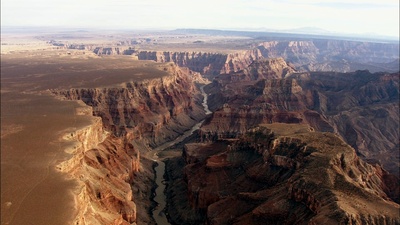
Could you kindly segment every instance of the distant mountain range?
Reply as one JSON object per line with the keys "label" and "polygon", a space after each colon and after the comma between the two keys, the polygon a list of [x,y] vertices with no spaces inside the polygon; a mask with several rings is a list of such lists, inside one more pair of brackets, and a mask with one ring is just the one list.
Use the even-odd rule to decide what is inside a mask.
{"label": "distant mountain range", "polygon": [[264,36],[286,38],[284,37],[297,38],[326,39],[351,40],[357,41],[388,42],[399,42],[399,37],[387,36],[372,33],[364,34],[360,34],[338,33],[315,27],[301,27],[303,28],[287,29],[280,30],[276,29],[260,28],[256,29],[238,28],[226,30],[212,29],[199,29],[187,28],[177,29],[170,32],[179,33],[183,32],[186,33],[200,34],[217,35],[233,35],[240,36],[257,37]]}

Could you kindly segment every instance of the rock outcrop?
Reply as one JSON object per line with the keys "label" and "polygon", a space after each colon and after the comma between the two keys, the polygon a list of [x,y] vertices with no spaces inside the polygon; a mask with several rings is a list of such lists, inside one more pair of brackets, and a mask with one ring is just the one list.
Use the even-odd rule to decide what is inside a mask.
{"label": "rock outcrop", "polygon": [[95,47],[93,50],[94,53],[98,55],[133,55],[136,51],[136,50],[130,47]]}
{"label": "rock outcrop", "polygon": [[333,132],[339,135],[356,150],[359,155],[364,159],[371,162],[378,162],[386,169],[398,176],[398,144],[399,134],[398,130],[399,122],[398,116],[399,106],[398,86],[399,78],[399,73],[390,74],[382,73],[371,74],[367,71],[359,71],[352,73],[296,73],[284,78],[260,80],[251,82],[233,81],[222,74],[204,89],[210,93],[209,99],[210,109],[215,111],[212,118],[208,119],[202,128],[204,138],[213,137],[217,131],[220,135],[231,132],[242,132],[261,123],[281,122],[286,123],[301,123],[308,124],[318,131]]}
{"label": "rock outcrop", "polygon": [[389,43],[381,43],[340,40],[315,39],[311,40],[281,40],[276,40],[263,42],[249,49],[239,51],[235,53],[189,52],[157,51],[148,51],[135,49],[132,45],[126,42],[116,44],[115,46],[97,46],[93,44],[74,44],[62,43],[52,40],[49,43],[62,48],[93,51],[96,55],[133,55],[137,56],[139,60],[153,60],[157,62],[173,62],[179,66],[183,67],[187,67],[191,70],[206,75],[229,74],[243,70],[255,61],[267,58],[283,58],[294,66],[299,71],[325,71],[348,72],[359,70],[368,70],[372,72],[379,72],[384,71],[391,72],[395,72],[399,71],[399,44]]}
{"label": "rock outcrop", "polygon": [[189,129],[196,123],[205,117],[205,113],[201,104],[202,95],[193,82],[195,77],[188,71],[172,64],[167,69],[170,75],[155,79],[125,83],[120,87],[86,88],[62,90],[51,90],[55,94],[70,100],[80,100],[89,106],[81,112],[95,115],[93,125],[70,134],[66,136],[77,141],[77,145],[72,152],[73,158],[59,165],[59,169],[69,174],[80,183],[81,189],[76,193],[77,199],[78,213],[75,224],[155,224],[151,216],[151,210],[154,206],[151,199],[154,185],[154,162],[144,156],[150,150],[149,146],[155,147],[172,139]]}
{"label": "rock outcrop", "polygon": [[290,75],[295,72],[295,70],[292,65],[288,64],[283,58],[273,58],[265,59],[261,58],[256,61],[252,61],[250,64],[243,68],[239,69],[234,69],[233,72],[229,72],[229,74],[224,75],[226,80],[228,76],[232,82],[236,82],[240,81],[244,82],[249,81],[253,81],[265,79],[275,79],[284,78]]}
{"label": "rock outcrop", "polygon": [[240,71],[246,68],[255,61],[264,58],[261,53],[258,49],[252,49],[254,50],[249,50],[236,53],[228,54],[224,67],[220,70],[222,74],[227,74]]}
{"label": "rock outcrop", "polygon": [[142,139],[148,144],[153,147],[173,139],[199,121],[205,116],[201,103],[202,97],[198,90],[195,86],[191,75],[187,69],[182,69],[172,64],[167,69],[172,75],[156,79],[147,80],[140,82],[131,82],[123,84],[123,87],[98,88],[86,88],[63,90],[54,90],[53,92],[72,100],[81,100],[86,104],[93,107],[93,114],[102,118],[105,128],[117,136],[124,136],[129,134],[138,139]]}
{"label": "rock outcrop", "polygon": [[218,53],[196,52],[172,52],[150,51],[139,51],[137,55],[139,60],[153,60],[157,62],[173,62],[179,66],[183,67],[187,67],[191,70],[202,74],[211,75],[215,75],[219,74],[227,59],[227,55]]}
{"label": "rock outcrop", "polygon": [[91,51],[97,55],[132,55],[136,53],[137,52],[133,47],[129,46],[120,46],[116,47],[112,46],[104,47],[106,46],[99,46],[92,44],[73,44],[58,42],[54,40],[52,40],[48,42],[48,43],[58,47],[59,48],[63,49],[67,49],[82,50]]}
{"label": "rock outcrop", "polygon": [[354,41],[332,40],[316,40],[304,41],[300,40],[298,41],[270,41],[261,43],[253,49],[233,54],[229,54],[224,67],[220,72],[227,74],[240,71],[246,68],[253,62],[265,58],[283,58],[290,63],[299,71],[328,71],[347,72],[367,69],[374,72],[387,71],[392,72],[396,72],[400,69],[398,64],[393,66],[393,62],[398,60],[399,56],[399,44],[360,42]]}
{"label": "rock outcrop", "polygon": [[347,72],[367,69],[373,72],[387,71],[396,73],[399,69],[399,65],[392,62],[398,62],[399,56],[399,44],[379,43],[337,40],[313,40],[309,41],[299,40],[295,41],[270,41],[261,43],[253,49],[245,50],[229,54],[190,52],[154,52],[142,51],[138,52],[138,58],[145,60],[153,60],[157,62],[175,62],[177,65],[187,67],[194,71],[207,75],[228,74],[242,71],[255,61],[262,59],[275,58],[283,58],[290,63],[299,71],[328,71]]}
{"label": "rock outcrop", "polygon": [[[70,151],[73,157],[67,161],[63,162],[58,165],[58,169],[69,174],[73,178],[78,181],[79,187],[75,194],[75,201],[77,209],[77,213],[74,224],[136,224],[137,221],[151,221],[147,215],[141,215],[138,219],[138,210],[147,210],[141,203],[139,207],[133,202],[137,200],[146,201],[146,197],[138,195],[131,186],[134,182],[146,182],[151,185],[152,171],[142,167],[144,163],[140,161],[140,152],[129,143],[129,140],[115,137],[104,130],[101,118],[97,117],[93,117],[93,124],[68,134],[64,136],[64,139],[75,141],[75,146],[71,147]],[[87,114],[92,112],[90,108],[86,107],[78,112]],[[139,187],[140,191],[151,193],[151,188],[147,188]],[[140,172],[140,176],[136,175]]]}
{"label": "rock outcrop", "polygon": [[[338,137],[331,133],[312,132],[307,125],[271,124],[249,130],[244,135],[237,134],[236,139],[220,137],[217,142],[186,145],[181,163],[168,162],[173,167],[168,172],[169,176],[177,178],[177,168],[184,166],[184,171],[180,182],[173,180],[168,192],[172,202],[169,208],[170,212],[179,214],[170,217],[180,224],[297,224],[399,224],[399,205],[390,200],[387,189],[391,184],[386,181],[379,166],[373,166],[359,159],[353,149]],[[188,198],[187,202],[180,200],[177,190],[184,190]],[[176,207],[175,202],[189,205]],[[398,182],[395,188],[399,189]]]}
{"label": "rock outcrop", "polygon": [[[372,62],[379,63],[389,63],[398,58],[399,45],[397,44],[379,43],[337,40],[313,40],[311,41],[272,41],[261,43],[257,48],[263,57],[270,58],[282,57],[286,60],[294,64],[298,68],[302,68],[311,71],[328,71],[347,72],[362,69],[372,69],[374,68],[367,65]],[[399,69],[395,70],[389,70],[395,72]],[[378,69],[376,72],[383,71]]]}

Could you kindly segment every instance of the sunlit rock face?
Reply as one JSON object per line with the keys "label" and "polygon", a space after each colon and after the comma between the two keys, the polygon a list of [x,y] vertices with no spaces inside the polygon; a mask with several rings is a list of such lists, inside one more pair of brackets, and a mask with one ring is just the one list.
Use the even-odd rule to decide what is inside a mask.
{"label": "sunlit rock face", "polygon": [[[157,62],[173,62],[180,66],[187,67],[194,71],[209,75],[228,74],[238,72],[244,70],[251,64],[256,61],[263,59],[282,58],[288,62],[299,71],[325,71],[348,72],[367,69],[373,72],[385,71],[392,72],[397,72],[399,69],[399,44],[366,42],[335,40],[324,40],[311,40],[307,41],[301,40],[284,41],[282,40],[262,42],[253,48],[232,53],[226,54],[218,53],[184,52],[139,51],[133,54],[137,54],[139,59],[146,60],[153,60]],[[126,54],[130,51],[125,50]],[[112,51],[117,53],[117,50]]]}
{"label": "sunlit rock face", "polygon": [[93,114],[102,118],[104,126],[116,136],[123,136],[129,133],[134,139],[143,139],[151,146],[156,146],[173,139],[199,121],[205,115],[201,105],[201,96],[198,89],[194,85],[193,78],[187,69],[182,69],[174,65],[167,68],[172,75],[156,79],[147,80],[140,82],[130,82],[124,84],[120,87],[80,89],[75,89],[56,91],[60,94],[65,96],[69,99],[80,100],[93,107]]}
{"label": "sunlit rock face", "polygon": [[217,75],[219,74],[227,59],[227,55],[218,53],[196,52],[171,52],[167,51],[163,52],[159,51],[141,51],[137,53],[139,60],[153,60],[157,62],[173,62],[179,66],[183,67],[187,67],[196,72],[208,75]]}
{"label": "sunlit rock face", "polygon": [[166,69],[169,75],[156,79],[152,79],[139,82],[131,82],[123,84],[119,87],[85,88],[62,90],[52,90],[53,93],[71,100],[80,100],[90,107],[85,108],[82,113],[94,115],[92,125],[68,135],[68,139],[76,140],[76,145],[71,159],[58,165],[60,170],[67,173],[77,180],[80,187],[76,198],[78,209],[78,214],[75,220],[76,224],[154,224],[150,211],[154,204],[151,199],[154,182],[154,162],[142,156],[150,150],[149,146],[156,146],[173,139],[205,117],[204,109],[201,104],[202,97],[194,82],[196,78],[189,70],[180,68],[172,64]]}
{"label": "sunlit rock face", "polygon": [[320,40],[300,41],[271,41],[261,43],[257,48],[263,57],[270,58],[282,57],[289,62],[293,63],[298,70],[315,71],[327,71],[348,72],[363,69],[368,69],[375,72],[382,71],[389,71],[396,72],[400,68],[392,63],[398,61],[399,55],[399,44],[377,43],[352,41],[330,40]]}

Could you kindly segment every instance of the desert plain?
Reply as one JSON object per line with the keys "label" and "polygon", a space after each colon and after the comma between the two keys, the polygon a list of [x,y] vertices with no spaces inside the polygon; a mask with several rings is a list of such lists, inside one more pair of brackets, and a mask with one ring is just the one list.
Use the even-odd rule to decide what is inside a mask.
{"label": "desert plain", "polygon": [[155,78],[167,74],[161,69],[164,64],[147,61],[138,61],[129,56],[119,56],[99,57],[89,52],[83,54],[77,50],[66,50],[54,49],[44,42],[29,38],[21,39],[22,45],[7,46],[1,56],[1,196],[1,212],[2,224],[68,224],[75,216],[75,202],[74,198],[77,186],[76,182],[57,169],[57,165],[71,157],[67,150],[74,147],[74,143],[62,138],[70,131],[76,130],[89,125],[93,119],[91,115],[83,115],[79,113],[80,109],[88,106],[72,101],[61,100],[50,93],[50,89],[84,87],[120,86],[124,82]]}

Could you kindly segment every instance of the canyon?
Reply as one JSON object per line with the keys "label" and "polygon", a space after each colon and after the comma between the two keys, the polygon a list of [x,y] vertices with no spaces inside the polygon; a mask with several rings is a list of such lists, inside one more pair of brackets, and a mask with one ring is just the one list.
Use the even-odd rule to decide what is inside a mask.
{"label": "canyon", "polygon": [[295,67],[297,71],[308,72],[324,71],[351,72],[358,70],[368,70],[372,72],[379,72],[383,71],[396,72],[399,70],[399,43],[382,43],[361,41],[318,39],[306,39],[302,40],[297,38],[290,39],[284,38],[275,38],[277,39],[261,42],[253,42],[244,48],[234,51],[226,51],[217,52],[203,49],[207,51],[150,51],[142,50],[141,44],[128,44],[122,45],[105,47],[105,46],[70,44],[65,44],[54,41],[49,42],[56,46],[60,46],[67,49],[75,49],[91,51],[98,55],[132,55],[136,56],[141,60],[153,60],[157,62],[173,62],[179,66],[183,67],[187,67],[193,71],[209,76],[216,75],[223,73],[227,74],[240,71],[244,69],[254,61],[261,59],[276,58],[283,58]]}
{"label": "canyon", "polygon": [[[255,61],[246,69],[236,73],[218,75],[205,89],[209,96],[209,106],[213,113],[203,124],[197,135],[197,142],[184,145],[182,156],[167,160],[167,172],[168,182],[167,195],[172,199],[168,211],[175,224],[326,224],[398,224],[398,208],[399,198],[398,129],[399,73],[382,73],[372,74],[367,71],[358,71],[351,73],[320,72],[298,73],[281,58]],[[354,186],[367,185],[383,203],[382,208],[391,207],[392,215],[379,218],[382,212],[376,213],[368,210],[369,201],[359,200],[358,194],[351,194],[349,190],[355,191]],[[313,149],[324,149],[323,157],[333,157],[326,162],[319,162],[315,168],[315,172],[308,166],[296,175],[297,169],[301,168],[303,163],[311,163],[311,158],[303,161],[307,156],[297,155],[304,150],[292,150],[304,147],[310,143]],[[319,189],[322,184],[329,186],[332,199],[326,201],[326,205],[337,201],[337,211],[330,206],[331,211],[327,214],[320,208],[322,199],[318,200],[311,193],[319,193],[312,186]],[[335,169],[331,162],[343,160],[344,155],[338,146],[345,146],[353,166],[345,165],[349,160],[342,162],[342,168],[352,168],[358,171],[343,173]],[[300,179],[301,188],[295,190],[296,194],[287,191],[296,179]],[[343,192],[352,200],[358,203],[345,203],[341,197]],[[376,184],[369,184],[363,177],[375,176]],[[322,144],[317,147],[306,136],[315,138]],[[333,180],[328,176],[343,177],[341,182]],[[327,177],[320,179],[314,176],[322,176],[325,166]],[[320,180],[306,188],[313,179]],[[296,202],[302,202],[303,212]],[[387,130],[391,130],[390,134],[382,135]],[[284,140],[285,144],[280,145],[278,140]],[[355,165],[362,162],[362,169]],[[298,139],[299,134],[306,139]],[[310,174],[310,178],[305,178],[306,174]],[[329,149],[332,153],[324,152]],[[329,140],[324,138],[329,135]],[[185,193],[183,198],[181,192]]]}
{"label": "canyon", "polygon": [[[2,53],[2,224],[20,224],[28,221],[37,224],[250,224],[400,224],[399,213],[399,98],[398,44],[337,40],[268,40],[233,38],[225,46],[241,46],[220,51],[210,51],[210,46],[220,44],[221,38],[198,36],[183,39],[193,47],[182,51],[173,44],[174,49],[152,49],[157,35],[134,40],[128,38],[113,45],[58,41],[57,34],[45,39],[44,49]],[[160,48],[167,42],[159,42]]]}
{"label": "canyon", "polygon": [[334,134],[313,131],[308,125],[273,123],[258,126],[241,135],[234,137],[219,137],[216,141],[187,144],[184,149],[182,157],[168,161],[168,169],[169,186],[167,194],[172,201],[168,209],[175,224],[396,224],[400,223],[398,215],[399,205],[390,201],[388,195],[392,183],[384,181],[388,174],[378,166],[369,165],[358,158],[354,150]]}
{"label": "canyon", "polygon": [[[154,173],[153,168],[159,168],[163,163],[159,161],[157,167],[155,157],[148,157],[155,152],[150,149],[173,140],[204,118],[205,113],[202,107],[201,94],[192,79],[187,69],[182,69],[172,64],[168,64],[164,68],[169,75],[161,78],[123,84],[123,87],[86,89],[52,90],[53,93],[69,100],[79,100],[92,107],[94,116],[101,118],[104,129],[112,134],[106,140],[93,147],[85,147],[81,157],[75,153],[81,160],[64,167],[69,168],[77,167],[78,172],[74,172],[73,176],[80,179],[83,183],[85,192],[81,198],[85,199],[89,198],[90,205],[84,206],[78,212],[85,212],[84,216],[79,214],[79,224],[84,224],[88,221],[103,224],[129,224],[133,223],[146,224],[151,224],[155,222],[149,215],[153,206],[151,198],[154,185],[153,181]],[[92,203],[96,203],[100,200],[101,204],[93,207]],[[157,174],[157,179],[163,176],[163,174]],[[96,211],[89,210],[96,207]],[[95,181],[94,185],[89,181]],[[85,138],[79,141],[84,142]]]}

